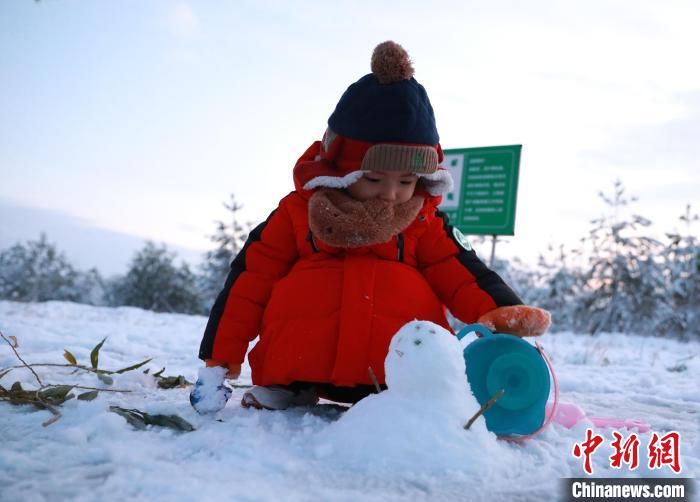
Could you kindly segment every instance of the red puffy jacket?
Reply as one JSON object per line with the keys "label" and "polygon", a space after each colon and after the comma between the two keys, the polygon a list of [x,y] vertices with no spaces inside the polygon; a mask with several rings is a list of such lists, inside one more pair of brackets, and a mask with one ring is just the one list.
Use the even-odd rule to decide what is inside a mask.
{"label": "red puffy jacket", "polygon": [[243,249],[234,260],[224,288],[213,306],[200,349],[199,358],[239,364],[244,360],[249,343],[259,335],[259,340],[249,355],[253,381],[257,385],[287,384],[295,381],[329,383],[338,386],[371,385],[368,368],[372,368],[380,383],[384,383],[384,363],[390,339],[401,326],[414,319],[429,320],[449,329],[445,316],[445,305],[462,322],[475,322],[479,316],[497,307],[523,303],[496,273],[487,268],[467,245],[463,246],[444,216],[436,208],[441,198],[427,196],[419,214],[410,226],[386,243],[349,249],[331,247],[314,236],[309,228],[308,201],[311,192],[298,190],[285,197],[267,220],[252,231]]}

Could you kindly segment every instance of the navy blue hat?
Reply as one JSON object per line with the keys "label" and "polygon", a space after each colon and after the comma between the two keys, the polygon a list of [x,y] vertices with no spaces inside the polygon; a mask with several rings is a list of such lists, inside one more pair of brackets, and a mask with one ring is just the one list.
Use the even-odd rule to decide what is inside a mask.
{"label": "navy blue hat", "polygon": [[304,190],[313,190],[320,187],[340,189],[350,186],[362,177],[364,172],[371,171],[387,172],[396,171],[413,173],[420,178],[422,187],[432,196],[440,196],[452,190],[453,182],[450,173],[440,165],[444,158],[435,123],[433,110],[425,90],[413,77],[414,71],[407,52],[397,43],[388,41],[378,45],[373,51],[371,65],[372,73],[364,76],[345,91],[328,121],[328,126],[321,141],[315,141],[299,159],[294,169],[295,186]]}
{"label": "navy blue hat", "polygon": [[349,87],[342,96],[328,122],[329,128],[336,134],[357,140],[375,143],[384,142],[397,142],[428,145],[438,145],[439,137],[435,123],[434,112],[424,87],[413,78],[414,71],[407,53],[399,44],[389,41],[381,44],[375,48],[372,58],[372,73],[366,75]]}

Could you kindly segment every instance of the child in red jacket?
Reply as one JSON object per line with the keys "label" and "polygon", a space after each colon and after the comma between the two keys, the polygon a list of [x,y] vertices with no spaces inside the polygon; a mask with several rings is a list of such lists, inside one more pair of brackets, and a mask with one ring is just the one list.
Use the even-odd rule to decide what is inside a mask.
{"label": "child in red jacket", "polygon": [[442,195],[453,188],[450,174],[439,166],[443,157],[431,104],[424,89],[413,77],[413,68],[405,50],[393,41],[378,45],[372,56],[372,72],[348,87],[330,118],[324,138],[310,146],[294,167],[295,191],[286,196],[267,220],[252,231],[245,246],[233,262],[225,286],[213,306],[201,345],[200,358],[207,362],[190,397],[193,405],[201,414],[220,410],[231,393],[223,383],[225,376],[238,377],[249,343],[260,336],[249,357],[254,387],[243,395],[242,406],[280,410],[297,404],[315,404],[319,396],[342,402],[355,402],[373,391],[373,376],[384,385],[384,361],[391,338],[404,324],[415,319],[432,321],[448,329],[445,307],[465,323],[481,322],[498,331],[521,336],[541,335],[550,324],[548,312],[524,305],[514,292],[479,260],[466,239],[437,208]]}

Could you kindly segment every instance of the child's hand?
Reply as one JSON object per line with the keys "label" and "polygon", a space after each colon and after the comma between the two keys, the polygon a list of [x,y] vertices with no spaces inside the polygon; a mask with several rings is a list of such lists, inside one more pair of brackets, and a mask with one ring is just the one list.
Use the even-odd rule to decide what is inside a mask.
{"label": "child's hand", "polygon": [[206,367],[224,367],[228,369],[226,376],[226,378],[231,379],[236,379],[240,376],[241,370],[241,364],[227,363],[211,359],[208,359],[205,361]]}
{"label": "child's hand", "polygon": [[522,337],[542,335],[551,325],[551,316],[548,311],[535,307],[523,305],[517,305],[515,306],[506,306],[497,308],[481,316],[477,322],[485,326],[494,332],[511,334]]}
{"label": "child's hand", "polygon": [[200,368],[197,380],[193,389],[190,394],[190,403],[198,413],[203,414],[215,413],[224,408],[232,392],[230,388],[224,385],[224,381],[227,371],[226,367],[218,366]]}

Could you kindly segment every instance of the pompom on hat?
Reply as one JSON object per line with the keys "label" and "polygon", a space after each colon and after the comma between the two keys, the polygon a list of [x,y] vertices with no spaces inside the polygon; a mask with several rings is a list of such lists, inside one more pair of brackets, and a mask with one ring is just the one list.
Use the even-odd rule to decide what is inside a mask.
{"label": "pompom on hat", "polygon": [[321,141],[314,142],[296,163],[293,176],[298,189],[311,190],[319,187],[344,188],[358,180],[364,171],[408,171],[419,176],[426,191],[435,197],[452,190],[452,180],[448,172],[440,167],[443,157],[432,107],[424,87],[415,80],[413,66],[407,53],[398,43],[388,41],[380,44],[374,49],[371,60],[372,73],[366,75],[348,87],[328,121],[328,127]]}

